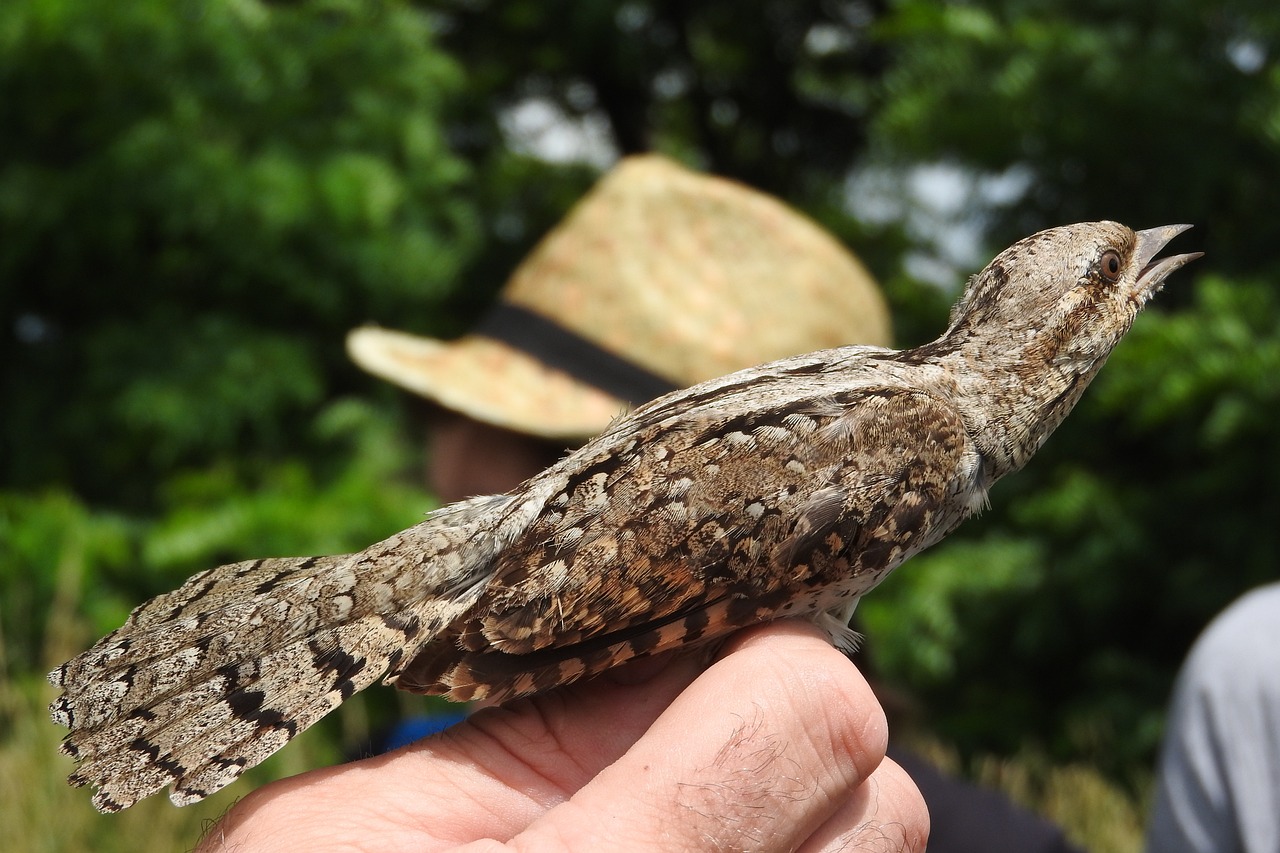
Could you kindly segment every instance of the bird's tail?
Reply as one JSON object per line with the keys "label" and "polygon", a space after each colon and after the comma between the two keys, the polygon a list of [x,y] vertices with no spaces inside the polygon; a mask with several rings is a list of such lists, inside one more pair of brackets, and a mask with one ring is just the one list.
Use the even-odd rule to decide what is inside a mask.
{"label": "bird's tail", "polygon": [[49,707],[54,721],[70,729],[61,750],[79,761],[71,784],[97,786],[93,802],[102,811],[118,811],[172,783],[171,800],[179,806],[194,802],[225,786],[412,653],[472,605],[482,591],[497,544],[493,524],[511,497],[476,498],[441,510],[417,526],[354,555],[245,561],[198,573],[178,589],[139,606],[119,629],[50,673],[49,680],[64,691]]}

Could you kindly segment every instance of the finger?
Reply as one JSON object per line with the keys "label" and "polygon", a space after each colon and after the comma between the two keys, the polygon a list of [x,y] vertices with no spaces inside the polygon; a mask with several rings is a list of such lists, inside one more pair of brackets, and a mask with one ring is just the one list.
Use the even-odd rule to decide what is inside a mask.
{"label": "finger", "polygon": [[[561,804],[627,752],[706,666],[705,661],[689,655],[674,655],[663,661],[646,660],[600,678],[476,713],[465,724],[443,732],[438,739],[421,743],[423,755],[454,794],[442,807],[439,781],[418,784],[423,796],[435,801],[433,808],[434,833],[458,843],[480,837],[507,840],[555,805]],[[423,781],[422,769],[406,765],[406,772]]]}
{"label": "finger", "polygon": [[801,847],[799,853],[845,853],[853,850],[874,853],[910,853],[914,851],[924,851],[929,833],[929,819],[927,807],[917,787],[904,770],[890,759],[886,758],[859,789],[841,805]]}
{"label": "finger", "polygon": [[563,801],[629,748],[705,665],[694,658],[678,656],[626,668],[614,675],[481,712],[435,737],[427,738],[386,755],[305,773],[264,786],[240,801],[210,833],[202,849],[222,849],[221,845],[245,844],[244,849],[307,850],[342,848],[344,832],[379,839],[382,850],[419,850],[451,846],[482,837],[504,840],[519,832],[550,807]]}
{"label": "finger", "polygon": [[532,823],[515,841],[533,847],[559,843],[573,849],[600,851],[643,848],[793,850],[835,814],[883,760],[887,734],[885,719],[871,691],[856,669],[811,624],[787,621],[748,631],[731,641],[718,661],[679,696],[630,750],[567,801]]}

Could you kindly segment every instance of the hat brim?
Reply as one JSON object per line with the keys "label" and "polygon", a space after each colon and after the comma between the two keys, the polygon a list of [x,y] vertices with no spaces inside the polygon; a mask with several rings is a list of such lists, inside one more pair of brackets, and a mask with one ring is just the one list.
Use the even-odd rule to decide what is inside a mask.
{"label": "hat brim", "polygon": [[627,408],[626,403],[567,375],[500,341],[473,334],[448,342],[367,325],[349,332],[346,347],[354,362],[368,372],[477,421],[544,438],[582,440],[598,433]]}

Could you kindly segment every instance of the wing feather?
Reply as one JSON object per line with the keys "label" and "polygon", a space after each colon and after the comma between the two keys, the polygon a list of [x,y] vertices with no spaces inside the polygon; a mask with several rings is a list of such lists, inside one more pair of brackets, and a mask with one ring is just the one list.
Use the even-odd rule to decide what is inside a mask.
{"label": "wing feather", "polygon": [[696,625],[698,642],[710,641],[742,626],[786,615],[818,615],[865,591],[909,555],[938,539],[932,530],[950,495],[971,479],[977,458],[959,415],[944,401],[907,388],[861,388],[856,399],[817,400],[808,406],[789,405],[724,422],[688,420],[656,425],[631,454],[615,455],[588,466],[547,503],[548,510],[498,557],[489,591],[471,616],[458,625],[449,645],[436,647],[405,668],[414,689],[472,695],[517,695],[594,672],[629,658],[691,643],[682,626]]}

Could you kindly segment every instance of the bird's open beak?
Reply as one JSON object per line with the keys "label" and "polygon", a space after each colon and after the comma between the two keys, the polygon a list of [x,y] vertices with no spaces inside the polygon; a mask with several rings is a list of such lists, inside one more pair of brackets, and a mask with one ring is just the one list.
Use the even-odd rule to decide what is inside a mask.
{"label": "bird's open beak", "polygon": [[1176,236],[1190,229],[1192,225],[1182,224],[1159,227],[1136,232],[1137,240],[1134,258],[1140,269],[1135,288],[1135,297],[1144,303],[1158,292],[1169,274],[1188,263],[1202,256],[1202,252],[1189,253],[1172,256],[1154,261],[1155,256]]}

